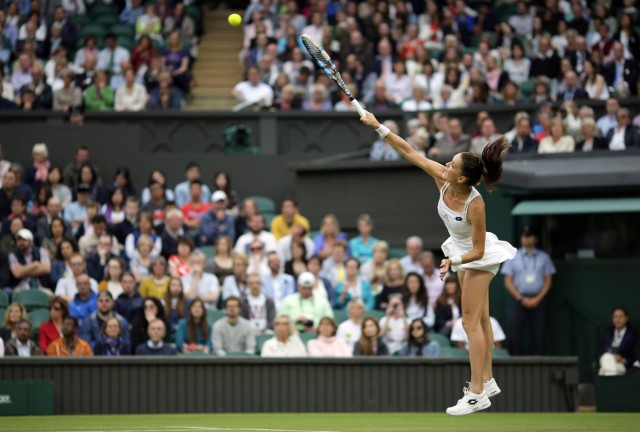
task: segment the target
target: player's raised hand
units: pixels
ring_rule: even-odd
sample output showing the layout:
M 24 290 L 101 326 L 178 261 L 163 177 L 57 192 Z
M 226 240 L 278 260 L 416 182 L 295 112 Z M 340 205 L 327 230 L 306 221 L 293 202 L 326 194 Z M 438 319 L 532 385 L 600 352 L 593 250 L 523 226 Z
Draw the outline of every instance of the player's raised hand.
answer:
M 380 124 L 376 118 L 373 114 L 365 110 L 364 109 L 364 113 L 360 118 L 361 122 L 366 125 L 375 129 L 379 128 Z

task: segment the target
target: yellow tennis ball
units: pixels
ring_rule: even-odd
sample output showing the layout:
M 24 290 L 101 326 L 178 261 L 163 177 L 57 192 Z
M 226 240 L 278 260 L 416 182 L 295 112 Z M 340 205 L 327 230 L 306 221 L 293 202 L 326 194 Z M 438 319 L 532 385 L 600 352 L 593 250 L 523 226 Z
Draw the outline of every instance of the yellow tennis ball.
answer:
M 241 24 L 242 22 L 242 17 L 238 14 L 233 13 L 235 14 L 229 14 L 228 20 L 229 24 L 233 26 L 237 26 Z

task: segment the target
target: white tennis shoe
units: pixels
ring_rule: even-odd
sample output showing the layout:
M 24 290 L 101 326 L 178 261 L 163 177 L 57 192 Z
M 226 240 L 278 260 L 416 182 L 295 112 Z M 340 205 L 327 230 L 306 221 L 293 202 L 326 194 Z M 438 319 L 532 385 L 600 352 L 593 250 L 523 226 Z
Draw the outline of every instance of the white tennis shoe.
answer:
M 464 396 L 454 406 L 447 408 L 446 413 L 452 416 L 461 416 L 469 414 L 489 408 L 492 405 L 486 391 L 484 391 L 479 395 L 471 393 L 468 388 L 463 388 Z
M 500 394 L 501 390 L 497 384 L 497 383 L 493 377 L 492 379 L 483 383 L 484 385 L 484 390 L 488 397 L 492 398 Z

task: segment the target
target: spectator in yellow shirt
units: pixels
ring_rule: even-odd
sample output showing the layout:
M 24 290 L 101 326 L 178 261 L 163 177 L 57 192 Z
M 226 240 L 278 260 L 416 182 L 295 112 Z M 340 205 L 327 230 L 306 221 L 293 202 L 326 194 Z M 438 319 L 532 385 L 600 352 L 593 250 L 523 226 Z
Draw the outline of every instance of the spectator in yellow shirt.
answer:
M 292 199 L 288 198 L 282 201 L 282 213 L 273 219 L 271 225 L 271 232 L 275 237 L 278 240 L 285 236 L 289 235 L 293 226 L 296 225 L 302 225 L 308 233 L 310 231 L 310 227 L 308 219 L 299 214 L 299 209 L 296 202 Z
M 150 297 L 160 299 L 164 298 L 169 286 L 170 278 L 167 274 L 167 263 L 164 257 L 160 256 L 153 259 L 151 267 L 152 274 L 141 281 L 139 288 L 139 292 L 142 297 Z

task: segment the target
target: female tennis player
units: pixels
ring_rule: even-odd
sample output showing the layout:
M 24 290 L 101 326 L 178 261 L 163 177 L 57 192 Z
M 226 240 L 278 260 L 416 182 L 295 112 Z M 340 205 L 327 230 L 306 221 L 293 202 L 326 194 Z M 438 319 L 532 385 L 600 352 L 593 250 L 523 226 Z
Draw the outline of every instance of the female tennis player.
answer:
M 517 250 L 508 243 L 500 240 L 492 233 L 486 232 L 485 207 L 483 199 L 474 186 L 482 182 L 487 190 L 491 191 L 502 175 L 502 152 L 510 146 L 502 137 L 484 147 L 481 157 L 468 152 L 458 153 L 444 166 L 421 155 L 404 140 L 379 123 L 373 114 L 366 111 L 360 119 L 366 125 L 372 128 L 403 157 L 433 177 L 440 192 L 437 208 L 450 236 L 441 246 L 446 258 L 441 261 L 440 278 L 444 278 L 450 269 L 457 273 L 462 289 L 462 314 L 463 326 L 469 341 L 469 355 L 471 370 L 471 379 L 469 387 L 464 389 L 464 395 L 456 404 L 445 411 L 450 415 L 461 416 L 491 407 L 490 397 L 498 395 L 501 391 L 493 377 L 492 363 L 493 334 L 490 320 L 488 291 L 490 283 L 497 272 L 501 263 L 514 257 Z

